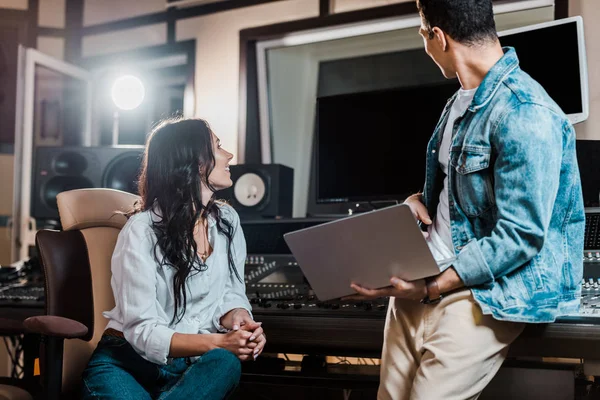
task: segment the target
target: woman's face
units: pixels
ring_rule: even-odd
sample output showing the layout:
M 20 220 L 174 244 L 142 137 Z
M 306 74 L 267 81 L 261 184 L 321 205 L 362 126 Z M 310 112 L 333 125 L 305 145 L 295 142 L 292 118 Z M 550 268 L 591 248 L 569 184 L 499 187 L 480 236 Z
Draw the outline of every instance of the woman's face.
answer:
M 231 179 L 231 175 L 229 169 L 229 163 L 233 156 L 233 155 L 221 147 L 220 141 L 213 132 L 211 132 L 213 151 L 215 159 L 215 165 L 208 178 L 209 183 L 217 190 L 221 190 L 232 186 L 233 183 Z

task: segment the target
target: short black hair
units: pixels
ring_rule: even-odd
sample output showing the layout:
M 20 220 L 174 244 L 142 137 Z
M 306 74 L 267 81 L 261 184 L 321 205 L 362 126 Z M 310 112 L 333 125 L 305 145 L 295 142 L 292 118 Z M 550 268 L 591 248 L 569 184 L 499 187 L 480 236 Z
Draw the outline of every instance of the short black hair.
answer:
M 454 40 L 462 44 L 471 45 L 494 41 L 498 39 L 494 18 L 492 0 L 417 0 L 417 7 L 431 38 L 433 37 L 431 30 L 436 26 L 446 33 Z

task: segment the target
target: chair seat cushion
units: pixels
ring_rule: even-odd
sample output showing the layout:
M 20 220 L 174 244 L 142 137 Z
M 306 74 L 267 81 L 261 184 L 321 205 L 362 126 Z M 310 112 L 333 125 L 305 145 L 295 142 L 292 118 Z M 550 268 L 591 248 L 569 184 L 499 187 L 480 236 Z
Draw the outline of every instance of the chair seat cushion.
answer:
M 0 385 L 0 400 L 33 400 L 33 397 L 26 391 L 18 387 L 14 386 L 4 385 Z

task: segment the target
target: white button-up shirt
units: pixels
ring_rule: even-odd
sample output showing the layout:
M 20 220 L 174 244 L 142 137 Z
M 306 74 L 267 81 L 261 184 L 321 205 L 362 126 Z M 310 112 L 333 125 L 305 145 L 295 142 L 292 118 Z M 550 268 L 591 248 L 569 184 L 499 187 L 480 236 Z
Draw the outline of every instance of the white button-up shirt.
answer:
M 215 333 L 224 331 L 219 319 L 233 308 L 243 308 L 252 311 L 245 293 L 245 285 L 230 270 L 227 253 L 227 238 L 217 231 L 216 221 L 210 217 L 208 223 L 208 238 L 214 251 L 206 261 L 207 269 L 201 272 L 192 271 L 186 280 L 187 302 L 185 313 L 180 322 L 172 323 L 174 308 L 173 277 L 176 271 L 173 267 L 157 263 L 154 256 L 154 246 L 157 239 L 152 229 L 152 221 L 161 218 L 153 212 L 145 211 L 132 216 L 119 234 L 112 258 L 112 275 L 111 284 L 115 300 L 115 308 L 103 314 L 109 321 L 107 327 L 122 331 L 126 339 L 139 354 L 147 360 L 159 364 L 167 364 L 171 338 L 174 333 Z M 232 255 L 239 275 L 244 281 L 244 267 L 246 256 L 246 244 L 237 213 L 229 205 L 219 205 L 222 217 L 233 223 Z M 162 251 L 156 246 L 158 260 L 162 259 Z

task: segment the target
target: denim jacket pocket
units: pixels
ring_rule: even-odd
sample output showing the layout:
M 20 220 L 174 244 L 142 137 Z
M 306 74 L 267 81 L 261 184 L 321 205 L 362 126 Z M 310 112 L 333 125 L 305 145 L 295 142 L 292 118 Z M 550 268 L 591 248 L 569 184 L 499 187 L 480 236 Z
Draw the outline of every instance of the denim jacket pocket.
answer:
M 524 270 L 523 278 L 527 280 L 525 283 L 526 286 L 535 292 L 538 292 L 544 290 L 544 282 L 542 277 L 544 265 L 544 263 L 541 256 L 538 254 L 529 262 L 523 266 Z
M 458 203 L 467 216 L 472 217 L 479 217 L 494 206 L 494 196 L 491 172 L 489 168 L 490 164 L 490 149 L 476 147 L 470 148 L 465 146 L 454 153 L 451 158 L 451 164 L 456 172 L 454 179 L 455 187 L 455 192 Z

